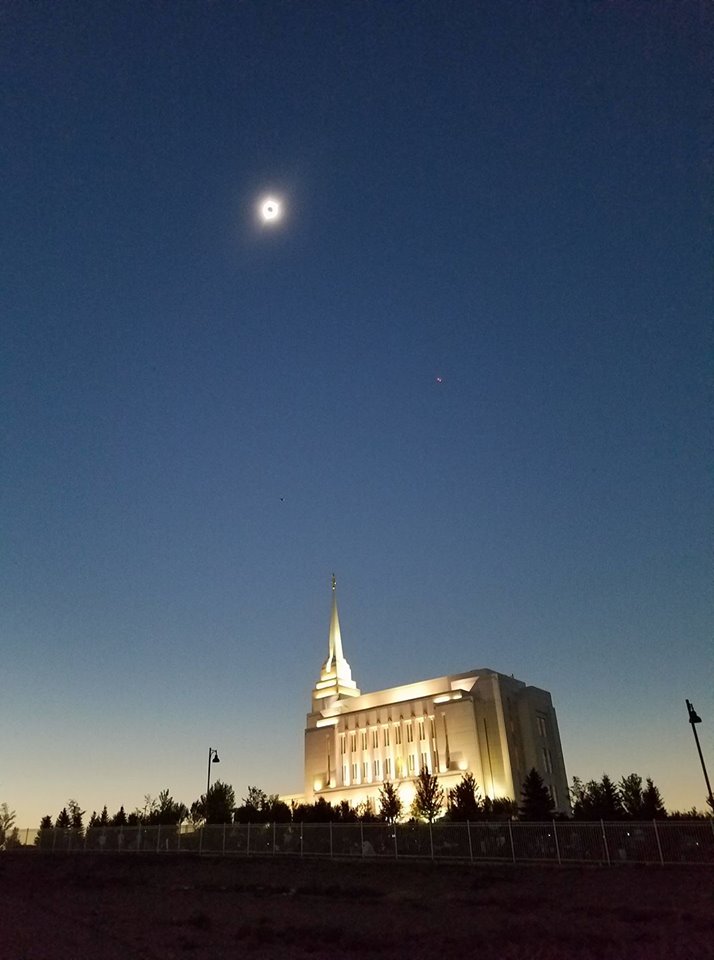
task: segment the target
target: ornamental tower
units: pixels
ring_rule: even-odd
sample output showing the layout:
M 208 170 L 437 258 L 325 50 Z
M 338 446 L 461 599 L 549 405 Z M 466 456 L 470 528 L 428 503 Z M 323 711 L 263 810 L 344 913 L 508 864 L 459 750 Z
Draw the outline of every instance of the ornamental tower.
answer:
M 312 693 L 312 700 L 313 712 L 319 711 L 329 704 L 340 699 L 360 696 L 360 692 L 352 678 L 350 664 L 344 659 L 336 596 L 336 579 L 333 573 L 332 580 L 332 604 L 328 642 L 328 656 L 321 669 L 320 676 Z

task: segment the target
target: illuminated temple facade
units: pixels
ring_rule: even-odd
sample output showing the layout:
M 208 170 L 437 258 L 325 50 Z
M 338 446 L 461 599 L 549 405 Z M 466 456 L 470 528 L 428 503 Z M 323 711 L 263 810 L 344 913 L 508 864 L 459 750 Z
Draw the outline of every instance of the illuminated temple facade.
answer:
M 489 669 L 478 669 L 364 694 L 357 687 L 343 651 L 334 579 L 327 656 L 314 688 L 305 733 L 305 800 L 313 803 L 319 796 L 335 804 L 345 799 L 354 806 L 370 798 L 376 807 L 380 784 L 389 779 L 397 786 L 406 810 L 414 797 L 414 779 L 425 766 L 447 791 L 457 784 L 465 772 L 471 772 L 484 796 L 520 799 L 521 785 L 534 766 L 550 789 L 557 810 L 569 811 L 568 787 L 555 710 L 548 692 Z

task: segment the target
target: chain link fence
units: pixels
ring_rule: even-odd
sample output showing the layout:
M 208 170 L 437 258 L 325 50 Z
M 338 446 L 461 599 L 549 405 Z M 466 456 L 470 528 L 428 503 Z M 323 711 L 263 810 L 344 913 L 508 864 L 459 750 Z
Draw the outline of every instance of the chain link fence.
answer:
M 480 861 L 620 864 L 624 863 L 669 864 L 714 863 L 714 820 L 695 821 L 609 822 L 437 822 L 433 824 L 338 823 L 242 824 L 209 825 L 197 828 L 185 824 L 178 826 L 93 827 L 82 830 L 57 828 L 16 830 L 6 841 L 5 848 L 31 848 L 48 853 L 85 852 L 100 853 L 189 853 L 219 856 L 275 856 L 344 858 L 423 859 L 447 861 Z

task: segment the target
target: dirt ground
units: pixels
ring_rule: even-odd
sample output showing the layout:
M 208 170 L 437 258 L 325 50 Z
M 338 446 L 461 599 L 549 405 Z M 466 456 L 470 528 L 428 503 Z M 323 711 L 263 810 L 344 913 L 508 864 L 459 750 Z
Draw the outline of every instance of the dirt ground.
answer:
M 0 960 L 223 960 L 229 958 L 332 960 L 365 957 L 434 960 L 451 955 L 488 960 L 610 960 L 685 960 L 714 959 L 714 871 L 709 867 L 579 867 L 433 864 L 420 862 L 333 862 L 322 860 L 214 859 L 185 856 L 46 855 L 27 852 L 0 854 Z

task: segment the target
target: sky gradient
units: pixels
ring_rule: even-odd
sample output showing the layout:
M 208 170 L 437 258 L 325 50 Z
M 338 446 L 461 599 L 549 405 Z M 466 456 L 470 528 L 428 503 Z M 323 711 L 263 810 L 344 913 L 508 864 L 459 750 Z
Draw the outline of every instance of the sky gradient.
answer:
M 208 746 L 220 749 L 219 774 L 243 797 L 249 783 L 275 793 L 301 791 L 304 715 L 327 648 L 331 572 L 336 575 L 345 653 L 363 691 L 486 666 L 552 691 L 569 776 L 653 776 L 669 808 L 704 807 L 705 791 L 683 699 L 696 704 L 704 754 L 714 768 L 714 698 L 712 694 L 710 139 L 711 7 L 698 3 L 372 2 L 11 2 L 0 8 L 1 105 L 0 232 L 2 661 L 0 796 L 28 827 L 75 796 L 86 810 L 133 808 L 165 787 L 188 805 L 204 790 Z M 286 217 L 270 231 L 256 224 L 255 203 L 270 190 L 284 197 Z

